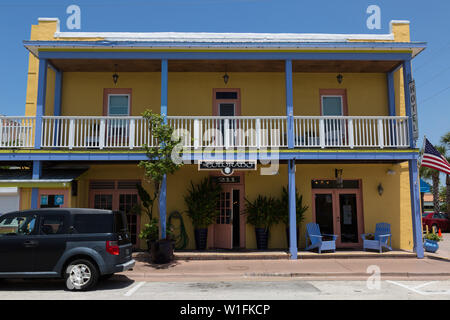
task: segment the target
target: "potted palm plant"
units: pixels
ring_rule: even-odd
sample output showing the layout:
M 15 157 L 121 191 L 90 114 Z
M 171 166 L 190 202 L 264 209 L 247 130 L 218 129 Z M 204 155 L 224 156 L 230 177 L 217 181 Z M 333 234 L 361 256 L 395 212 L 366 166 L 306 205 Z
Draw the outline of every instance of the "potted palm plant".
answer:
M 266 196 L 259 195 L 254 201 L 250 201 L 247 199 L 245 199 L 246 203 L 247 222 L 255 227 L 255 231 L 257 246 L 258 250 L 266 250 L 268 247 L 269 231 L 271 226 L 279 222 L 279 202 L 275 198 Z
M 186 214 L 191 218 L 194 229 L 196 249 L 199 250 L 205 250 L 207 245 L 207 237 L 208 227 L 215 222 L 219 212 L 217 205 L 220 199 L 221 186 L 213 181 L 209 177 L 205 178 L 199 183 L 195 185 L 191 182 L 191 186 L 184 198 L 187 208 Z
M 289 194 L 287 188 L 283 187 L 282 191 L 282 195 L 280 201 L 280 216 L 281 222 L 285 223 L 286 228 L 286 232 L 287 244 L 289 248 L 290 237 L 289 226 Z M 301 194 L 300 196 L 296 189 L 295 195 L 296 199 L 296 210 L 297 240 L 299 237 L 299 231 L 300 225 L 304 219 L 304 214 L 309 207 L 303 204 L 303 199 Z M 297 242 L 298 245 L 298 239 Z

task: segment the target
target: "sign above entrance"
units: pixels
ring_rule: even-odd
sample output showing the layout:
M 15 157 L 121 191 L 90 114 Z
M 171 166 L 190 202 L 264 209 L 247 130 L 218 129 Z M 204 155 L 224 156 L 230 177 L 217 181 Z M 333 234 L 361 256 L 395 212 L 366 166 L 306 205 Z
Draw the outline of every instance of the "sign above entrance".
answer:
M 233 161 L 235 160 L 229 161 L 204 161 L 202 160 L 198 162 L 198 171 L 207 170 L 218 170 L 222 171 L 222 174 L 226 175 L 230 175 L 236 170 L 256 170 L 257 165 L 256 160 L 239 160 Z

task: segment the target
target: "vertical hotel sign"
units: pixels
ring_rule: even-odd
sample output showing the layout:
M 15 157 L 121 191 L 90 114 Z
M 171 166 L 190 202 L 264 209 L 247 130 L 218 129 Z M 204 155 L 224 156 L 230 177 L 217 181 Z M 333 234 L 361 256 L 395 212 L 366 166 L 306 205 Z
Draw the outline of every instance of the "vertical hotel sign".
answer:
M 417 108 L 416 91 L 415 81 L 413 79 L 409 84 L 410 101 L 411 111 L 411 122 L 413 135 L 413 139 L 416 140 L 419 138 L 418 116 Z

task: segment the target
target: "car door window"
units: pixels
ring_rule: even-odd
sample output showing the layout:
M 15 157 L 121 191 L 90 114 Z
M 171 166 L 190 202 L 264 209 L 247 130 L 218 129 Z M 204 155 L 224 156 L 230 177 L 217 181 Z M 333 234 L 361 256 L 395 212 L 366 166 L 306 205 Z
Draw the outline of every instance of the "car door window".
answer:
M 62 213 L 61 215 L 57 215 L 41 216 L 40 223 L 40 234 L 42 235 L 46 235 L 65 234 L 66 232 L 66 221 L 65 217 Z
M 11 216 L 5 216 L 0 218 L 0 235 L 28 235 L 33 233 L 35 229 L 36 221 L 36 216 L 30 215 L 15 215 Z

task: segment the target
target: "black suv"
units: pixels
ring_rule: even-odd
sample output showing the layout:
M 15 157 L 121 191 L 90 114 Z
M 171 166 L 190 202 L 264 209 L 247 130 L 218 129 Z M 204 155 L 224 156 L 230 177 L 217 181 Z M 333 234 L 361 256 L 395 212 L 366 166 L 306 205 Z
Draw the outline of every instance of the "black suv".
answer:
M 132 258 L 132 246 L 127 228 L 127 222 L 125 213 L 107 210 L 85 209 L 61 209 L 46 209 L 30 210 L 7 213 L 0 216 L 0 278 L 65 278 L 66 287 L 70 290 L 86 290 L 92 288 L 97 282 L 100 277 L 106 278 L 117 272 L 128 270 L 134 267 L 135 262 Z

